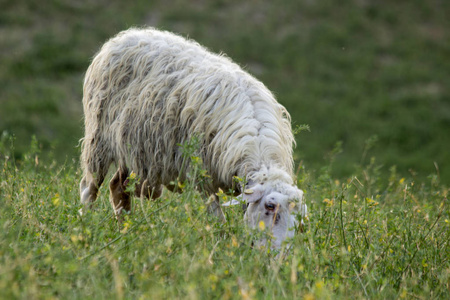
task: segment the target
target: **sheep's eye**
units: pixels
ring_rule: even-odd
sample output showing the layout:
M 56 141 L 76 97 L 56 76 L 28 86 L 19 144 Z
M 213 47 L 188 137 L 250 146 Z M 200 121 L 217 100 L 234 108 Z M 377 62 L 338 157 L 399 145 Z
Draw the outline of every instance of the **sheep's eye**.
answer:
M 275 204 L 271 203 L 266 203 L 265 206 L 266 209 L 272 211 L 275 209 Z

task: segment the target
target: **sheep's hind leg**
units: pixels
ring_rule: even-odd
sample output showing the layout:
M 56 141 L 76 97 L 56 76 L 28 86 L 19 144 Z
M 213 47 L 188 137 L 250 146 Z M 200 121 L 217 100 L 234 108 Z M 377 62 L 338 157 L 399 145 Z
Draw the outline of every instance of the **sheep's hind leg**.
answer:
M 117 218 L 118 218 L 123 210 L 127 211 L 131 211 L 131 204 L 130 193 L 126 191 L 127 186 L 128 182 L 127 178 L 129 174 L 127 168 L 123 168 L 119 167 L 118 171 L 114 175 L 110 182 L 110 200 Z
M 85 175 L 82 179 L 80 183 L 80 193 L 81 203 L 87 205 L 91 204 L 92 203 L 96 200 L 98 193 L 99 188 L 103 182 L 105 178 L 105 172 L 101 172 L 95 176 L 91 173 L 87 171 Z
M 80 193 L 81 203 L 85 205 L 80 212 L 81 214 L 84 209 L 91 205 L 97 198 L 99 189 L 105 178 L 108 172 L 109 167 L 112 161 L 111 155 L 107 154 L 112 152 L 107 149 L 103 149 L 104 144 L 98 136 L 98 133 L 93 135 L 86 129 L 86 139 L 82 142 L 81 165 L 83 172 L 83 177 L 80 182 Z

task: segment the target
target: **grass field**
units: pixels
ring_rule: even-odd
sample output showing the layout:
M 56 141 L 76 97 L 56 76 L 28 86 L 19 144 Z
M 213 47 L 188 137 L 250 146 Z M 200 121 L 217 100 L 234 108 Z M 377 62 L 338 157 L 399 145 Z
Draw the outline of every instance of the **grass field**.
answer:
M 450 33 L 450 1 L 439 0 L 383 1 L 241 1 L 231 0 L 209 1 L 134 1 L 4 0 L 0 5 L 0 299 L 65 299 L 165 299 L 169 298 L 196 299 L 222 298 L 227 299 L 349 299 L 450 299 L 450 204 L 448 200 L 450 176 Z M 93 209 L 80 217 L 78 187 L 80 178 L 78 141 L 82 136 L 82 80 L 92 56 L 109 37 L 126 28 L 146 25 L 155 26 L 189 36 L 216 52 L 224 52 L 267 85 L 291 114 L 294 126 L 308 124 L 311 130 L 298 133 L 295 160 L 298 167 L 298 186 L 305 191 L 310 214 L 304 232 L 296 235 L 290 252 L 275 253 L 262 249 L 251 249 L 249 234 L 243 225 L 241 209 L 234 207 L 226 210 L 228 222 L 224 225 L 205 213 L 204 201 L 196 190 L 196 181 L 186 182 L 183 194 L 165 193 L 160 201 L 150 202 L 134 199 L 134 212 L 118 226 L 108 201 L 108 190 L 104 186 Z
M 206 213 L 204 201 L 196 190 L 195 174 L 202 174 L 200 165 L 194 168 L 182 194 L 172 194 L 166 191 L 159 201 L 143 201 L 134 198 L 134 211 L 118 226 L 108 201 L 108 189 L 103 187 L 93 209 L 80 216 L 77 185 L 80 176 L 77 165 L 70 161 L 63 165 L 40 163 L 37 143 L 33 142 L 22 163 L 15 163 L 8 138 L 4 137 L 0 146 L 2 153 L 0 175 L 0 297 L 6 299 L 175 299 L 344 299 L 355 298 L 378 299 L 448 299 L 450 295 L 450 204 L 447 198 L 450 190 L 437 184 L 436 180 L 420 183 L 401 177 L 393 170 L 388 179 L 381 177 L 376 165 L 368 164 L 352 177 L 340 182 L 331 178 L 328 171 L 331 164 L 322 170 L 317 179 L 303 168 L 299 168 L 298 183 L 305 190 L 310 213 L 303 232 L 298 232 L 289 251 L 271 251 L 251 247 L 251 239 L 243 224 L 241 207 L 226 209 L 227 223 L 223 224 Z M 256 236 L 268 233 L 258 230 Z
M 368 1 L 346 0 L 337 4 L 332 1 L 219 1 L 116 1 L 83 1 L 53 0 L 40 3 L 23 0 L 6 0 L 1 3 L 0 12 L 0 130 L 16 135 L 16 154 L 18 159 L 26 150 L 32 135 L 36 135 L 44 148 L 43 157 L 52 148 L 59 162 L 78 157 L 78 141 L 82 135 L 82 79 L 92 57 L 107 38 L 128 27 L 150 25 L 177 32 L 194 39 L 216 52 L 222 51 L 265 83 L 292 115 L 294 125 L 309 124 L 311 132 L 298 135 L 296 157 L 311 171 L 320 169 L 325 162 L 324 157 L 341 141 L 343 150 L 334 164 L 333 175 L 339 178 L 350 176 L 363 158 L 366 164 L 371 156 L 362 157 L 367 139 L 377 137 L 372 151 L 386 176 L 393 165 L 404 176 L 411 174 L 424 179 L 430 175 L 438 175 L 443 181 L 450 182 L 450 87 L 450 18 L 450 2 L 441 0 L 419 1 Z

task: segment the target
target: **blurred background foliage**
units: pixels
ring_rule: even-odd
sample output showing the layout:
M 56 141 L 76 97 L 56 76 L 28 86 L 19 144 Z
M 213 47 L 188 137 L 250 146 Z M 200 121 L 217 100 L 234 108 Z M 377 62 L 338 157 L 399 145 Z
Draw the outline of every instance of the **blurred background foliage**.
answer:
M 294 126 L 308 124 L 311 130 L 297 135 L 296 161 L 312 171 L 327 164 L 328 153 L 338 153 L 333 165 L 333 175 L 339 177 L 350 175 L 358 164 L 367 163 L 372 156 L 386 173 L 394 165 L 399 173 L 409 173 L 424 178 L 431 174 L 440 176 L 442 181 L 450 181 L 450 0 L 403 0 L 399 1 L 361 0 L 330 1 L 296 0 L 247 1 L 229 0 L 210 1 L 204 0 L 179 1 L 57 0 L 36 1 L 24 0 L 0 0 L 0 131 L 16 135 L 15 154 L 18 159 L 28 148 L 33 135 L 37 137 L 43 152 L 56 161 L 77 160 L 79 153 L 78 141 L 83 136 L 82 87 L 84 73 L 97 50 L 111 36 L 132 26 L 151 26 L 176 32 L 196 40 L 215 52 L 223 52 L 267 85 L 291 114 Z

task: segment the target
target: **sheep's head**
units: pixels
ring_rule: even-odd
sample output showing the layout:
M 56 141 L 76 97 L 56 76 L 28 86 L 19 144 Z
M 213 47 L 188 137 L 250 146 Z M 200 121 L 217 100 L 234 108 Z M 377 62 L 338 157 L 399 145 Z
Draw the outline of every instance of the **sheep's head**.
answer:
M 303 202 L 303 192 L 295 186 L 282 182 L 265 182 L 252 185 L 246 188 L 240 198 L 242 198 L 248 205 L 244 218 L 250 228 L 259 228 L 261 220 L 264 224 L 264 227 L 269 229 L 273 236 L 271 246 L 274 248 L 280 248 L 284 239 L 293 237 L 298 221 L 298 214 L 303 218 L 306 214 L 306 206 Z M 256 245 L 265 245 L 267 241 L 265 239 L 256 242 Z

